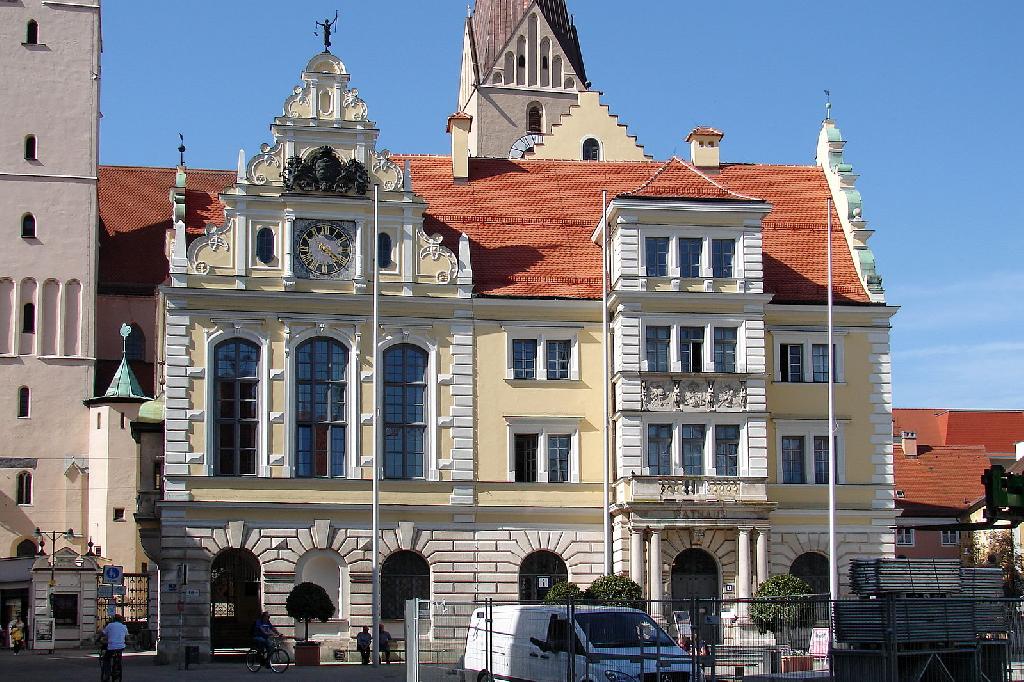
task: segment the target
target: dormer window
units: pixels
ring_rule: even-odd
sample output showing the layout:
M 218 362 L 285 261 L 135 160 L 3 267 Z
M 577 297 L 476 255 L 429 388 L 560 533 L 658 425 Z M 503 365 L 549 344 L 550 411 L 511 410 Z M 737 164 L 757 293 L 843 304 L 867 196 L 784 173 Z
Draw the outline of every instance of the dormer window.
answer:
M 39 44 L 39 28 L 38 23 L 34 20 L 28 20 L 26 27 L 26 34 L 25 45 L 35 45 Z

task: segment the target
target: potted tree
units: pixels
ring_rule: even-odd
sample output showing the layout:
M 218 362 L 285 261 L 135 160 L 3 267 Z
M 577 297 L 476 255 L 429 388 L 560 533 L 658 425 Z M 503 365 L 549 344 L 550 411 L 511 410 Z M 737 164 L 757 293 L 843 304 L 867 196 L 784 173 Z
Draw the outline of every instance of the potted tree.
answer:
M 772 632 L 778 646 L 806 652 L 809 646 L 811 631 L 815 617 L 814 603 L 809 598 L 813 590 L 807 582 L 796 576 L 785 574 L 772 576 L 763 582 L 757 591 L 749 611 L 750 619 L 760 633 Z M 796 670 L 809 661 L 783 661 L 783 666 Z
M 548 591 L 544 598 L 544 602 L 548 604 L 564 604 L 573 601 L 579 601 L 584 592 L 574 583 L 566 581 L 561 581 L 555 583 Z
M 305 624 L 305 632 L 302 640 L 295 642 L 295 662 L 297 666 L 307 666 L 320 665 L 320 643 L 309 639 L 309 622 L 315 619 L 321 622 L 326 622 L 334 615 L 335 605 L 323 587 L 317 584 L 309 582 L 304 582 L 295 586 L 289 594 L 286 601 L 286 609 L 288 616 Z

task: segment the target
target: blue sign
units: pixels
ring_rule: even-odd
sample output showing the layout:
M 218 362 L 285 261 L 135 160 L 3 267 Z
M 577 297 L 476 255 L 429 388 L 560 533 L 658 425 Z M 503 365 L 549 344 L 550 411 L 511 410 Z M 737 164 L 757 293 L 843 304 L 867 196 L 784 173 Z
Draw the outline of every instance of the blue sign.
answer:
M 121 584 L 123 581 L 123 569 L 121 566 L 109 565 L 103 568 L 103 582 L 110 584 Z

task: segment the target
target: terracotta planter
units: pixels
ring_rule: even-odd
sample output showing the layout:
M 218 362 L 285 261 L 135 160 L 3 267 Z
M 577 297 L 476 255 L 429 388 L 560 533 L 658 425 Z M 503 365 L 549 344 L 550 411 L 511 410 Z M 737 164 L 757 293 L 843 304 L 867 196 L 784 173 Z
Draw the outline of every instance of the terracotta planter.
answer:
M 296 642 L 294 646 L 295 657 L 295 666 L 320 666 L 320 643 L 309 641 L 307 642 Z
M 782 673 L 788 673 L 809 671 L 813 670 L 813 657 L 808 655 L 796 655 L 792 656 L 782 656 Z

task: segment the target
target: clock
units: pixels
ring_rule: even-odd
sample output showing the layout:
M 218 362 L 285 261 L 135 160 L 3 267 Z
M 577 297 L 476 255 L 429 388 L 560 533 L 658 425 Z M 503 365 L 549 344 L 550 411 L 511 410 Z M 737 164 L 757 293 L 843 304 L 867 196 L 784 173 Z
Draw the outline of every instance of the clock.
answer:
M 340 279 L 349 272 L 352 259 L 354 227 L 354 222 L 348 221 L 301 219 L 296 221 L 294 258 L 297 272 L 306 277 L 313 279 Z
M 537 144 L 543 142 L 543 135 L 536 133 L 527 133 L 521 137 L 514 143 L 510 149 L 508 159 L 522 159 L 527 152 Z

